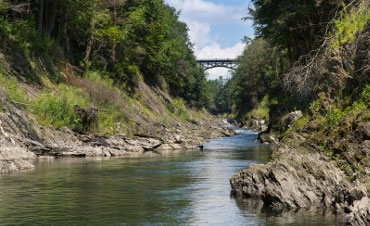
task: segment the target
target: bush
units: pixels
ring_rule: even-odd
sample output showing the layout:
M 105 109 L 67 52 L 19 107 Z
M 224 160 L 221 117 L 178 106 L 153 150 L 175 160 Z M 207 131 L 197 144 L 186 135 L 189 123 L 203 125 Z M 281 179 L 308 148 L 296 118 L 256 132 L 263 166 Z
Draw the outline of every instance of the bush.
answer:
M 263 118 L 263 117 L 267 119 L 269 118 L 269 114 L 270 110 L 269 107 L 270 103 L 269 100 L 269 96 L 267 95 L 266 94 L 260 103 L 259 103 L 258 107 L 253 109 L 249 112 L 247 114 L 245 117 L 246 122 L 247 121 L 250 120 L 252 116 L 255 117 L 259 118 Z M 276 98 L 274 101 L 275 102 L 277 102 Z
M 366 25 L 370 19 L 370 10 L 367 6 L 365 2 L 357 8 L 358 7 L 354 7 L 349 13 L 345 9 L 342 13 L 342 17 L 338 20 L 335 21 L 335 27 L 337 32 L 333 44 L 332 43 L 333 48 L 337 49 L 344 44 L 348 42 L 350 43 L 355 41 L 356 36 L 356 32 L 361 31 Z
M 18 82 L 16 78 L 12 77 L 8 78 L 1 74 L 1 71 L 0 74 L 0 92 L 4 94 L 7 98 L 13 101 L 24 103 L 28 103 L 28 101 L 26 98 L 26 92 L 24 89 L 20 89 L 18 86 Z
M 362 98 L 364 101 L 369 103 L 370 101 L 370 85 L 367 85 L 364 89 L 362 93 Z
M 59 85 L 59 94 L 44 94 L 39 97 L 35 102 L 36 108 L 35 106 L 34 111 L 40 118 L 40 123 L 45 126 L 49 126 L 51 125 L 58 129 L 59 129 L 65 126 L 74 129 L 82 130 L 82 126 L 81 122 L 79 118 L 76 114 L 73 109 L 74 105 L 85 106 L 87 105 L 87 99 L 81 96 L 80 93 L 72 88 L 64 85 Z
M 184 100 L 180 98 L 176 99 L 175 99 L 172 104 L 166 104 L 169 111 L 174 114 L 182 121 L 188 121 L 192 118 L 191 117 L 187 110 L 186 105 Z

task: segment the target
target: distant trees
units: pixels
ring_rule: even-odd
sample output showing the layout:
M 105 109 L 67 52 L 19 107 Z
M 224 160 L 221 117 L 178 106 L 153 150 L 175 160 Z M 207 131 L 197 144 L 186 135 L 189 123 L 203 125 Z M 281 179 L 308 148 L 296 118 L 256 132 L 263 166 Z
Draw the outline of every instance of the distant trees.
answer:
M 218 92 L 214 100 L 217 110 L 221 113 L 229 112 L 234 114 L 235 117 L 239 119 L 258 105 L 265 95 L 275 93 L 279 84 L 279 78 L 282 71 L 286 66 L 286 61 L 282 59 L 284 55 L 277 48 L 273 48 L 268 42 L 262 39 L 255 39 L 250 41 L 243 53 L 239 58 L 240 65 L 233 73 L 233 77 L 226 82 L 222 82 L 222 86 L 218 88 Z M 212 83 L 221 84 L 217 80 Z
M 216 114 L 220 114 L 227 113 L 228 111 L 229 95 L 226 93 L 228 92 L 227 87 L 227 83 L 230 81 L 227 79 L 223 79 L 222 75 L 217 79 L 213 80 L 209 80 L 207 83 L 207 94 L 209 98 L 209 103 L 208 108 L 212 113 Z

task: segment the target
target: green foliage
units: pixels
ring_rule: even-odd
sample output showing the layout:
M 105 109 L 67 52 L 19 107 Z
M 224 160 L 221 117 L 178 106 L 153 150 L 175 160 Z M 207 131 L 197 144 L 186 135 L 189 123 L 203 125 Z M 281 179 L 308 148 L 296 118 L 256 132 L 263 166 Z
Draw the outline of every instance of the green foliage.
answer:
M 258 105 L 259 106 L 253 109 L 249 112 L 246 115 L 245 119 L 246 121 L 251 119 L 252 116 L 260 118 L 268 118 L 269 116 L 269 110 L 270 112 L 269 105 L 269 98 L 267 94 Z
M 45 126 L 49 126 L 51 125 L 58 129 L 66 126 L 70 128 L 83 129 L 79 117 L 75 113 L 73 109 L 74 105 L 78 105 L 82 107 L 87 106 L 87 99 L 83 97 L 79 91 L 73 88 L 61 84 L 58 88 L 59 93 L 52 94 L 46 93 L 42 94 L 34 103 L 35 107 L 34 109 L 34 113 L 39 116 L 41 124 Z
M 7 39 L 18 46 L 22 50 L 33 49 L 33 51 L 37 51 L 41 53 L 49 53 L 52 48 L 52 41 L 49 37 L 45 36 L 43 37 L 39 37 L 35 28 L 34 22 L 29 20 L 17 20 L 11 21 L 5 17 L 0 19 L 0 31 L 2 34 L 0 37 L 3 36 L 3 38 Z
M 128 132 L 127 128 L 131 126 L 129 121 L 127 120 L 127 116 L 123 113 L 121 108 L 117 105 L 113 104 L 109 105 L 104 108 L 104 112 L 99 113 L 99 132 L 103 134 L 106 134 L 113 135 L 121 132 L 128 133 Z
M 352 106 L 349 107 L 344 111 L 348 114 L 354 119 L 365 122 L 366 121 L 370 120 L 370 85 L 366 85 L 362 92 L 361 97 L 361 98 L 353 103 Z
M 330 128 L 335 128 L 340 124 L 344 124 L 344 126 L 350 127 L 352 122 L 355 120 L 360 121 L 365 121 L 370 119 L 370 85 L 366 85 L 362 92 L 361 98 L 355 101 L 349 106 L 344 109 L 340 104 L 332 104 L 329 109 L 323 116 L 325 116 L 325 127 Z M 321 99 L 317 99 L 312 102 L 310 106 L 311 111 L 318 115 L 315 116 L 323 114 L 319 111 L 322 104 L 320 100 Z
M 305 114 L 295 122 L 293 126 L 296 129 L 300 129 L 307 125 L 308 124 L 310 120 L 310 116 L 306 114 Z
M 363 90 L 362 95 L 362 99 L 366 104 L 366 101 L 369 105 L 370 97 L 370 85 L 367 85 Z
M 322 2 L 297 0 L 298 1 L 284 0 L 276 0 L 272 1 L 260 0 L 252 0 L 253 6 L 249 8 L 249 12 L 256 28 L 257 37 L 261 37 L 267 40 L 269 40 L 272 45 L 288 50 L 288 57 L 291 63 L 299 59 L 300 56 L 306 54 L 312 50 L 318 48 L 322 42 L 322 37 L 325 33 L 329 22 L 334 16 L 338 9 L 342 8 L 342 3 L 346 4 L 352 1 L 348 0 L 340 1 L 326 1 Z
M 310 105 L 310 108 L 312 112 L 318 113 L 320 109 L 321 105 L 321 102 L 318 98 L 317 100 L 312 101 Z
M 4 95 L 10 100 L 22 103 L 28 103 L 28 101 L 26 98 L 26 90 L 22 89 L 23 88 L 18 87 L 18 82 L 16 78 L 12 77 L 6 77 L 0 73 L 0 93 L 6 94 Z
M 326 114 L 326 124 L 329 128 L 333 128 L 338 125 L 341 120 L 342 120 L 346 113 L 339 109 L 329 109 L 327 113 Z
M 260 117 L 264 117 L 268 118 L 269 116 L 269 108 L 266 106 L 262 106 L 264 107 L 259 107 L 254 109 L 247 114 L 247 118 L 249 119 L 252 117 L 250 116 Z
M 370 9 L 366 6 L 365 2 L 358 7 L 352 8 L 349 12 L 345 10 L 341 12 L 341 18 L 335 21 L 335 28 L 336 30 L 335 37 L 332 43 L 333 48 L 337 49 L 345 43 L 354 41 L 356 37 L 356 32 L 361 31 L 370 20 Z
M 227 85 L 228 81 L 227 79 L 223 79 L 221 75 L 218 79 L 214 80 L 208 80 L 207 83 L 207 95 L 209 99 L 209 103 L 207 107 L 212 113 L 216 114 L 220 114 L 227 113 L 228 111 L 228 104 Z
M 5 4 L 1 4 L 0 11 L 0 39 L 8 40 L 13 44 L 17 44 L 21 52 L 27 52 L 32 56 L 35 51 L 44 57 L 56 55 L 51 51 L 58 45 L 63 51 L 61 59 L 54 59 L 58 64 L 64 57 L 68 57 L 67 61 L 91 71 L 99 71 L 109 76 L 119 86 L 125 89 L 133 95 L 141 79 L 145 80 L 148 84 L 166 89 L 171 95 L 185 100 L 188 105 L 200 108 L 207 105 L 209 101 L 206 92 L 206 77 L 204 72 L 197 64 L 188 35 L 188 29 L 185 23 L 178 21 L 179 12 L 165 4 L 163 0 L 113 1 L 83 0 L 55 0 L 51 1 L 39 1 L 35 4 L 31 4 L 31 9 L 18 14 L 5 9 Z
M 178 98 L 174 100 L 172 104 L 169 104 L 168 102 L 167 106 L 168 110 L 179 118 L 182 122 L 187 121 L 188 121 L 192 118 L 191 117 L 187 109 L 186 108 L 186 104 L 184 100 L 180 98 Z
M 248 119 L 252 115 L 264 117 L 268 117 L 269 111 L 268 103 L 271 101 L 263 98 L 273 97 L 281 95 L 278 83 L 279 75 L 284 67 L 285 63 L 282 59 L 284 54 L 276 48 L 272 48 L 266 40 L 260 39 L 255 39 L 250 42 L 245 49 L 242 56 L 239 57 L 240 64 L 234 73 L 230 81 L 226 82 L 224 87 L 217 95 L 219 105 L 221 105 L 223 109 L 228 109 L 221 111 L 232 113 L 237 119 L 242 120 Z

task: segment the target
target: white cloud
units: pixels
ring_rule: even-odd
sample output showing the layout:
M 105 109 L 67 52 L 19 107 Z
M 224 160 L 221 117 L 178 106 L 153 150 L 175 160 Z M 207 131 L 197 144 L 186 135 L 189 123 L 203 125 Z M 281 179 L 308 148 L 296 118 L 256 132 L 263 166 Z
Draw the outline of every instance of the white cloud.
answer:
M 241 55 L 245 47 L 245 44 L 240 42 L 235 45 L 235 46 L 228 48 L 221 48 L 221 47 L 218 43 L 214 42 L 209 45 L 205 46 L 204 48 L 198 49 L 195 53 L 196 57 L 200 59 L 201 58 L 235 58 L 240 55 Z
M 197 21 L 189 20 L 190 21 L 186 22 L 189 29 L 189 35 L 191 42 L 195 44 L 196 47 L 201 46 L 205 46 L 209 44 L 210 44 L 211 39 L 210 39 L 209 35 L 211 31 L 211 26 L 207 24 Z
M 234 46 L 229 48 L 221 48 L 219 44 L 215 43 L 212 44 L 207 46 L 201 49 L 196 51 L 195 54 L 198 59 L 217 58 L 226 58 L 235 59 L 236 57 L 241 55 L 246 45 L 242 43 L 238 43 Z M 225 68 L 215 68 L 207 71 L 208 75 L 207 78 L 211 80 L 216 79 L 220 76 L 224 78 L 230 78 L 231 76 L 229 69 Z
M 250 25 L 240 20 L 245 15 L 247 6 L 243 7 L 237 7 L 220 4 L 216 4 L 212 2 L 203 0 L 165 0 L 169 5 L 181 11 L 180 19 L 188 25 L 189 31 L 190 40 L 194 43 L 197 48 L 202 48 L 210 43 L 215 40 L 210 36 L 211 29 L 220 24 L 242 24 L 248 26 Z
M 212 2 L 201 0 L 167 0 L 167 3 L 172 6 L 179 10 L 181 10 L 181 14 L 182 18 L 189 19 L 197 20 L 209 23 L 209 24 L 224 23 L 243 23 L 239 20 L 245 15 L 246 7 L 241 8 L 220 4 L 216 4 Z
M 219 78 L 219 76 L 222 76 L 224 80 L 226 78 L 231 78 L 231 73 L 229 69 L 225 68 L 214 68 L 206 71 L 207 75 L 207 79 L 210 80 L 214 80 Z
M 180 19 L 188 25 L 189 31 L 189 37 L 195 48 L 194 50 L 195 54 L 198 59 L 205 58 L 235 58 L 242 54 L 245 45 L 240 42 L 229 48 L 222 48 L 220 44 L 217 41 L 215 36 L 211 36 L 211 32 L 217 25 L 224 24 L 242 24 L 246 26 L 251 26 L 251 24 L 241 21 L 241 18 L 246 15 L 247 5 L 240 7 L 218 4 L 205 0 L 165 0 L 169 5 L 176 8 L 177 10 L 181 10 Z M 208 79 L 215 79 L 222 75 L 226 79 L 231 76 L 229 70 L 225 68 L 216 68 L 214 69 L 208 70 Z

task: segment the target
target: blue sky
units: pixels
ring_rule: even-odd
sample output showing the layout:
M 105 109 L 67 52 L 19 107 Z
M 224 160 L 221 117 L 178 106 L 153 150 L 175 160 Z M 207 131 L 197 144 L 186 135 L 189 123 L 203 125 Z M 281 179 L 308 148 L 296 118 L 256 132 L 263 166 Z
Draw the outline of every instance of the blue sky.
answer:
M 240 40 L 246 35 L 252 38 L 254 32 L 251 21 L 242 21 L 241 18 L 247 16 L 248 7 L 251 4 L 249 0 L 165 0 L 166 3 L 178 10 L 181 10 L 180 20 L 186 23 L 189 28 L 189 34 L 191 41 L 195 46 L 195 54 L 199 59 L 204 58 L 235 58 L 241 54 L 245 46 Z M 216 68 L 208 71 L 208 79 L 215 79 L 219 76 L 230 77 L 230 74 L 227 69 L 221 68 Z

